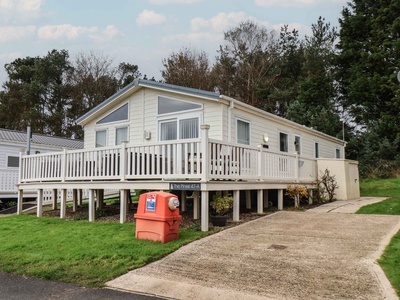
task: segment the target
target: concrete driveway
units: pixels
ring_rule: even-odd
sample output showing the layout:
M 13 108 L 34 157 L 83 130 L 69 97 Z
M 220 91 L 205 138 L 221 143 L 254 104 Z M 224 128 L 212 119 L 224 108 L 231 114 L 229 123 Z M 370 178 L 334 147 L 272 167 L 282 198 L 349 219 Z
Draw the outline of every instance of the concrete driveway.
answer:
M 322 210 L 308 213 L 283 211 L 227 230 L 187 245 L 163 259 L 131 272 L 107 283 L 108 287 L 178 299 L 359 299 L 398 299 L 385 276 L 376 261 L 392 237 L 400 228 L 400 216 L 357 215 L 346 213 L 330 213 Z

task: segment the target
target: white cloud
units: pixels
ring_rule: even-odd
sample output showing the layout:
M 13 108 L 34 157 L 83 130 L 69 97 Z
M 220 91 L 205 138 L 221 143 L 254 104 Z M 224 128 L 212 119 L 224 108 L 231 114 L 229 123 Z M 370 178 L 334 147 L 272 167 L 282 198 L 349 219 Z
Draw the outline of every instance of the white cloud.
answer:
M 90 27 L 75 26 L 68 24 L 63 24 L 61 25 L 47 25 L 39 28 L 37 32 L 39 39 L 51 40 L 66 39 L 72 40 L 70 39 L 76 39 L 82 36 L 86 36 L 91 34 L 95 34 L 98 30 L 96 26 Z
M 312 30 L 310 26 L 305 25 L 298 23 L 290 23 L 288 24 L 284 23 L 280 23 L 282 24 L 277 24 L 273 26 L 273 28 L 276 32 L 280 32 L 282 27 L 285 25 L 288 25 L 288 30 L 291 31 L 294 29 L 295 29 L 299 32 L 299 36 L 302 38 L 303 37 L 306 35 L 308 36 L 312 36 Z
M 116 26 L 112 25 L 108 25 L 106 28 L 106 29 L 99 33 L 89 34 L 90 38 L 97 42 L 105 42 L 110 40 L 118 36 L 123 36 L 123 35 Z
M 164 15 L 155 13 L 154 11 L 145 10 L 143 11 L 142 11 L 136 19 L 136 23 L 140 26 L 151 25 L 163 24 L 161 23 L 165 22 L 166 18 Z
M 320 3 L 322 4 L 326 4 L 330 2 L 333 3 L 341 3 L 345 4 L 348 0 L 255 0 L 255 4 L 258 6 L 267 7 L 277 6 L 282 7 L 293 7 L 306 6 L 315 5 Z
M 152 4 L 164 4 L 162 5 L 171 4 L 193 4 L 198 3 L 204 1 L 202 0 L 149 0 L 149 3 Z
M 3 17 L 3 21 L 16 20 L 22 20 L 20 19 L 27 20 L 39 17 L 41 13 L 41 10 L 44 0 L 0 0 L 0 13 Z
M 9 53 L 6 53 L 0 54 L 0 61 L 9 63 L 22 56 L 23 55 L 19 52 L 13 52 Z
M 268 23 L 263 21 L 258 20 L 255 18 L 250 16 L 243 12 L 233 12 L 231 13 L 220 13 L 210 19 L 196 18 L 192 19 L 191 24 L 191 29 L 194 31 L 206 30 L 210 30 L 221 33 L 231 28 L 236 26 L 240 23 L 249 20 L 255 21 L 256 23 L 261 24 L 268 27 Z
M 12 26 L 0 27 L 0 42 L 8 42 L 10 41 L 22 39 L 27 37 L 28 36 L 35 34 L 36 28 L 36 26 L 32 25 L 28 26 Z

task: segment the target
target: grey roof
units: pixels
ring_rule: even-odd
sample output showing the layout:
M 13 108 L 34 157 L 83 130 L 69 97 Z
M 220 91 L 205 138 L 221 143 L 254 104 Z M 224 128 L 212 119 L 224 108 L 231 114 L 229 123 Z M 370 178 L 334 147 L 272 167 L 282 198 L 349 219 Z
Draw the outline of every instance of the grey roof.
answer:
M 208 98 L 217 99 L 220 97 L 220 93 L 214 92 L 206 91 L 198 89 L 184 87 L 176 85 L 147 80 L 141 79 L 137 79 L 132 82 L 105 100 L 82 116 L 75 121 L 79 123 L 111 102 L 127 91 L 135 87 L 140 86 L 145 87 L 149 87 L 187 94 L 199 97 L 204 97 Z
M 82 149 L 84 145 L 82 140 L 69 139 L 60 137 L 50 136 L 39 134 L 32 134 L 31 144 L 57 147 L 64 148 Z M 0 140 L 19 142 L 27 142 L 27 133 L 19 131 L 4 129 L 0 128 Z

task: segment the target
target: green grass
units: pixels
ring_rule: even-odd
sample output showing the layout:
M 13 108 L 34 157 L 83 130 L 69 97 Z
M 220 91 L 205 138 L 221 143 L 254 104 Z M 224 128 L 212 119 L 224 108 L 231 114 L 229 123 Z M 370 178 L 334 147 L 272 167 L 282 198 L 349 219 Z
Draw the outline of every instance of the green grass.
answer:
M 360 187 L 362 196 L 391 197 L 384 201 L 362 207 L 356 212 L 359 214 L 371 214 L 394 215 L 400 215 L 400 178 L 396 179 L 374 180 L 362 180 Z M 398 296 L 400 296 L 400 230 L 391 240 L 378 262 L 393 286 L 397 291 Z
M 362 196 L 366 196 L 387 197 L 400 197 L 400 177 L 395 179 L 365 179 L 361 180 L 360 185 L 360 191 Z
M 158 259 L 176 250 L 181 246 L 210 233 L 187 229 L 180 229 L 180 239 L 163 244 L 145 240 L 135 239 L 135 225 L 131 223 L 122 224 L 109 222 L 70 221 L 47 217 L 37 218 L 33 216 L 21 215 L 0 218 L 0 271 L 29 275 L 46 279 L 51 279 L 74 283 L 87 286 L 100 287 L 106 282 L 131 270 L 142 266 L 150 262 Z

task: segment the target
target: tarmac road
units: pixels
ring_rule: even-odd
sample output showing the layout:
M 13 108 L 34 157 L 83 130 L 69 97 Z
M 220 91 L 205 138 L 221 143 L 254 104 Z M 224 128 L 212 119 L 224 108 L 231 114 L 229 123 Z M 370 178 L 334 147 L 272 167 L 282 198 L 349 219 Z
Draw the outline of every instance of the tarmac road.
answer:
M 75 300 L 79 299 L 84 300 L 100 300 L 104 299 L 111 300 L 153 300 L 166 299 L 162 298 L 149 296 L 113 290 L 111 289 L 97 289 L 78 286 L 73 284 L 60 282 L 51 280 L 44 280 L 32 277 L 14 275 L 2 272 L 0 272 L 0 300 L 56 300 Z

